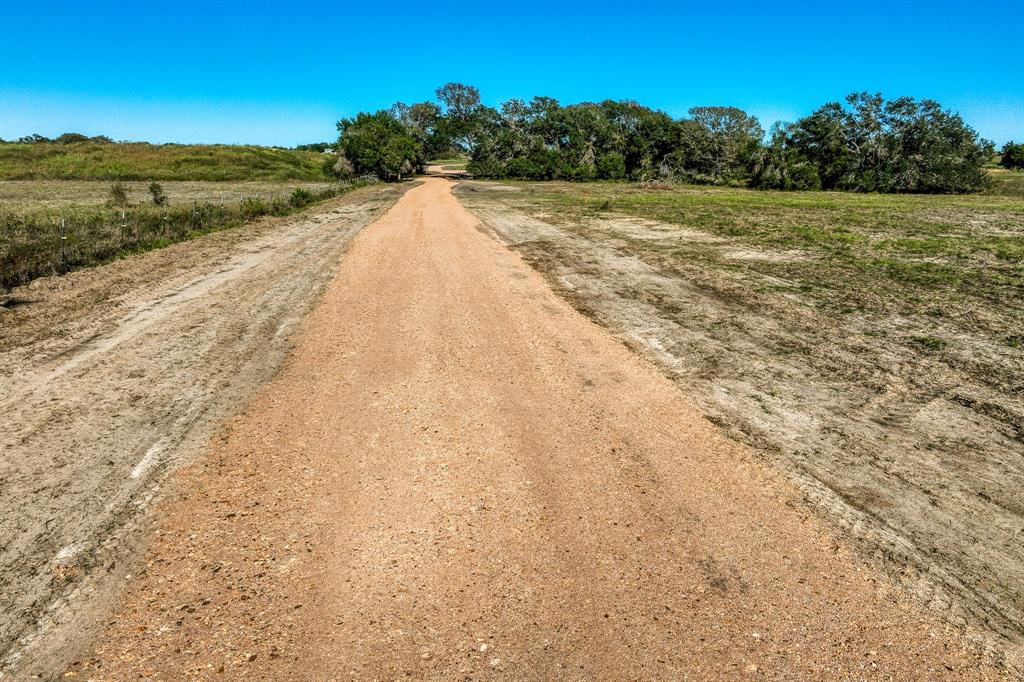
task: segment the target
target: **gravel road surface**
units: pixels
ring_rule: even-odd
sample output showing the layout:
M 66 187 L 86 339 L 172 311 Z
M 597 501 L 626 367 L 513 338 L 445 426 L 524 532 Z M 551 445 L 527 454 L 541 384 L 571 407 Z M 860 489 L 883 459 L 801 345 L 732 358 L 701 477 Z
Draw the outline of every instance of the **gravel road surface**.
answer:
M 284 366 L 180 473 L 162 508 L 146 560 L 129 580 L 88 653 L 68 671 L 93 679 L 673 679 L 999 679 L 1002 674 L 962 648 L 958 638 L 856 557 L 833 531 L 810 515 L 787 480 L 707 421 L 668 378 L 555 296 L 539 274 L 493 238 L 453 196 L 449 179 L 428 177 L 355 238 L 321 299 L 300 324 Z M 122 481 L 175 431 L 193 399 L 186 399 L 119 468 Z M 106 360 L 110 379 L 130 372 L 128 347 Z M 182 323 L 165 341 L 210 334 L 198 321 Z M 233 332 L 268 335 L 258 318 Z M 229 298 L 201 319 L 235 312 Z M 265 305 L 286 269 L 267 279 Z M 55 554 L 75 538 L 62 536 L 47 547 Z M 184 361 L 168 366 L 169 378 L 185 370 Z M 139 428 L 129 420 L 111 438 Z M 220 389 L 205 383 L 195 395 L 202 396 Z

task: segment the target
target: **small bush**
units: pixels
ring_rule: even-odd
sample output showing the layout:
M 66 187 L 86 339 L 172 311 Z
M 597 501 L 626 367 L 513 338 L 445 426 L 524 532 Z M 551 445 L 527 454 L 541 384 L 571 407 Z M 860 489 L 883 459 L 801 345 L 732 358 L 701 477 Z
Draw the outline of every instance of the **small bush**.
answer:
M 148 188 L 155 206 L 164 206 L 167 202 L 167 197 L 160 184 L 156 182 L 151 182 Z
M 330 174 L 342 179 L 346 179 L 354 177 L 355 173 L 355 168 L 351 161 L 343 154 L 338 154 L 336 161 L 329 158 L 325 160 L 325 165 L 329 166 Z
M 942 349 L 947 345 L 945 341 L 941 339 L 929 336 L 914 336 L 910 338 L 911 342 L 920 347 L 930 351 L 937 351 Z
M 124 207 L 128 205 L 127 189 L 124 184 L 118 181 L 111 186 L 109 194 L 110 194 L 109 203 L 110 205 L 118 207 Z
M 269 206 L 269 213 L 272 215 L 286 215 L 293 207 L 289 199 L 286 199 L 282 197 L 274 197 Z
M 312 193 L 305 189 L 297 186 L 293 191 L 290 197 L 289 201 L 292 206 L 298 208 L 305 206 L 314 200 Z
M 268 214 L 270 212 L 267 204 L 262 199 L 254 197 L 244 198 L 240 203 L 240 211 L 245 219 L 250 219 Z

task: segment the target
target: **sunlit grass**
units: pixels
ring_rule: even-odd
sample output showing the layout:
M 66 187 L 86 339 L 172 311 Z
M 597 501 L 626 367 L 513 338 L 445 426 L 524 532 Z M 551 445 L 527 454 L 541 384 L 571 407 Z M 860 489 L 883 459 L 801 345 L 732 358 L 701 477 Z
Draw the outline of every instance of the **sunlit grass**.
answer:
M 154 145 L 146 143 L 102 143 L 83 142 L 67 144 L 41 143 L 32 144 L 0 143 L 0 179 L 13 180 L 22 179 L 185 180 L 225 181 L 230 180 L 325 180 L 324 164 L 331 159 L 320 152 L 237 145 Z
M 796 293 L 809 303 L 842 312 L 871 309 L 906 314 L 944 315 L 944 306 L 955 304 L 962 312 L 972 299 L 984 307 L 1003 306 L 1024 307 L 1024 202 L 1019 197 L 996 195 L 889 195 L 828 192 L 770 192 L 736 188 L 682 187 L 653 188 L 623 183 L 506 183 L 522 188 L 521 192 L 494 192 L 501 200 L 517 203 L 543 218 L 566 226 L 585 225 L 595 219 L 625 217 L 648 219 L 684 228 L 677 234 L 666 232 L 657 239 L 638 238 L 609 226 L 610 233 L 647 258 L 664 263 L 714 263 L 714 267 L 768 277 L 769 285 Z M 729 248 L 782 256 L 739 261 L 722 256 Z M 716 241 L 692 239 L 692 231 L 704 232 Z

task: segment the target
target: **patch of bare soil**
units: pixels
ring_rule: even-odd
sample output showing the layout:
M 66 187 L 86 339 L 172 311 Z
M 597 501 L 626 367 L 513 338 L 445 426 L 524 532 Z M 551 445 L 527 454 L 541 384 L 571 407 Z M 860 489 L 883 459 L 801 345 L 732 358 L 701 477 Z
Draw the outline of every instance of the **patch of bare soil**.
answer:
M 152 501 L 160 497 L 165 475 L 207 440 L 215 423 L 236 411 L 255 388 L 273 375 L 287 352 L 290 334 L 325 288 L 352 236 L 395 202 L 406 187 L 365 187 L 288 219 L 270 219 L 57 278 L 44 278 L 11 292 L 0 314 L 0 499 L 0 669 L 17 679 L 61 669 L 87 638 L 111 591 L 131 569 Z
M 738 438 L 753 445 L 800 487 L 810 504 L 852 538 L 862 553 L 1018 675 L 1024 668 L 1024 390 L 1021 353 L 972 338 L 958 339 L 957 349 L 932 356 L 886 340 L 907 332 L 906 320 L 831 316 L 806 304 L 786 283 L 742 270 L 663 256 L 639 246 L 664 234 L 686 234 L 686 228 L 627 218 L 588 216 L 575 223 L 529 216 L 507 193 L 490 192 L 480 183 L 456 193 L 482 219 L 486 230 L 521 253 L 561 295 L 632 348 L 658 364 L 710 419 Z M 710 262 L 789 259 L 789 252 L 756 254 L 697 236 L 705 248 L 721 251 Z

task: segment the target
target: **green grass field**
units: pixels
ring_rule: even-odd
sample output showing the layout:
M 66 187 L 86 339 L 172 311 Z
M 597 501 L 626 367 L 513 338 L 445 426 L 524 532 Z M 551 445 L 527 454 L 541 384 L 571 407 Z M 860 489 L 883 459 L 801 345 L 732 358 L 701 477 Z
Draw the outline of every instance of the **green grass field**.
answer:
M 467 158 L 453 157 L 452 158 L 440 159 L 429 161 L 427 165 L 431 166 L 435 165 L 440 166 L 442 170 L 449 171 L 457 170 L 461 171 L 465 170 L 468 162 Z
M 438 159 L 429 161 L 427 165 L 438 165 L 442 166 L 453 165 L 459 165 L 463 166 L 467 163 L 467 159 L 458 157 L 451 157 L 453 158 Z
M 561 225 L 585 224 L 588 219 L 625 217 L 652 220 L 686 229 L 653 238 L 632 238 L 625 231 L 615 236 L 628 242 L 628 250 L 665 263 L 703 263 L 712 269 L 752 273 L 760 278 L 763 287 L 794 296 L 839 315 L 858 312 L 944 317 L 975 315 L 1009 344 L 1020 343 L 1020 330 L 1012 330 L 1024 308 L 1024 200 L 1018 195 L 888 195 L 827 192 L 781 192 L 695 186 L 654 189 L 622 183 L 548 183 L 504 183 L 522 191 L 500 193 L 504 200 Z M 709 239 L 691 237 L 689 230 L 708 235 Z
M 34 144 L 0 143 L 0 180 L 72 179 L 77 180 L 165 180 L 198 181 L 286 180 L 325 181 L 324 164 L 334 158 L 319 152 L 251 146 L 213 145 L 154 145 L 146 143 L 102 143 L 82 142 L 67 144 L 39 143 Z
M 209 145 L 153 145 L 145 143 L 0 143 L 0 288 L 11 288 L 42 275 L 58 273 L 103 262 L 129 253 L 153 249 L 204 233 L 237 225 L 264 215 L 283 215 L 345 190 L 336 183 L 329 182 L 323 167 L 334 159 L 319 152 L 247 146 Z M 113 180 L 121 181 L 127 194 L 126 206 L 110 206 Z M 155 206 L 149 191 L 149 182 L 158 180 L 167 199 L 163 206 Z

